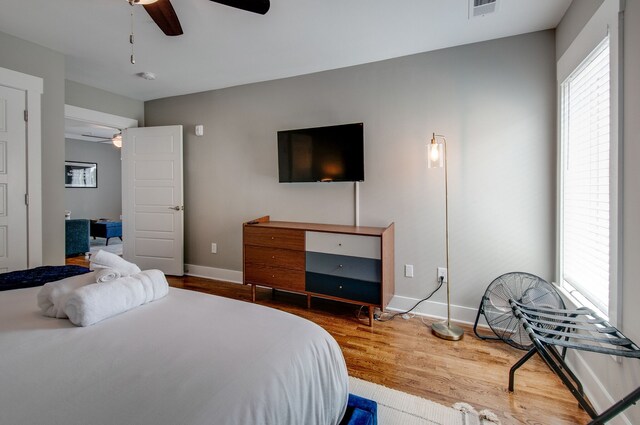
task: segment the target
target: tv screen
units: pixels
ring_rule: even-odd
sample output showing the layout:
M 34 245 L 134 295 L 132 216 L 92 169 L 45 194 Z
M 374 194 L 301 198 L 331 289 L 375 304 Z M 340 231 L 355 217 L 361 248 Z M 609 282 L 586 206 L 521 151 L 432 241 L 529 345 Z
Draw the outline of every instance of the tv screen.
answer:
M 278 131 L 278 150 L 279 182 L 325 182 L 364 181 L 364 128 L 363 123 L 348 124 L 332 126 L 283 131 Z

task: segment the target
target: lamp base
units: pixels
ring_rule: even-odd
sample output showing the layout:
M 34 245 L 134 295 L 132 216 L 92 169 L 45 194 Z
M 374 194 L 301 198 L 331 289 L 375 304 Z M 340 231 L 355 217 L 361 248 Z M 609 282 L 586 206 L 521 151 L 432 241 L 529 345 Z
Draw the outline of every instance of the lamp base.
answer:
M 464 330 L 460 327 L 447 322 L 446 320 L 442 322 L 436 322 L 431 325 L 432 333 L 436 336 L 443 339 L 453 341 L 457 341 L 463 338 L 464 334 Z

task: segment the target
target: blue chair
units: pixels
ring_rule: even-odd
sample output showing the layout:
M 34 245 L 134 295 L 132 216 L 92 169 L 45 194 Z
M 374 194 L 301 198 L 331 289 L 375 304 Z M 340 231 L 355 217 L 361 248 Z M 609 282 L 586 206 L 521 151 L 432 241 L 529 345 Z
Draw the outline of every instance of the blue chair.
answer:
M 90 251 L 89 234 L 89 219 L 71 219 L 69 220 L 65 220 L 65 255 L 68 257 L 86 253 Z

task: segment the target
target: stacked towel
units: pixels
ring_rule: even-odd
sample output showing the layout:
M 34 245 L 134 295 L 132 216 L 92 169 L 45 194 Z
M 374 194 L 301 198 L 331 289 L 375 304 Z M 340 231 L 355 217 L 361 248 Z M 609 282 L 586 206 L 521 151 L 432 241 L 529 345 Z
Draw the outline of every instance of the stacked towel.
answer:
M 99 268 L 94 272 L 96 277 L 95 283 L 106 283 L 118 279 L 122 277 L 122 273 L 117 270 L 109 268 Z
M 116 270 L 124 277 L 132 275 L 141 272 L 141 269 L 135 264 L 127 261 L 115 254 L 100 250 L 91 260 L 90 265 L 90 269 L 93 270 L 108 268 Z
M 168 283 L 163 272 L 159 270 L 147 270 L 131 276 L 120 278 L 107 283 L 86 285 L 75 290 L 68 298 L 64 309 L 71 322 L 78 326 L 88 326 L 152 301 L 162 298 L 168 294 Z
M 56 318 L 67 318 L 64 308 L 68 298 L 74 290 L 86 285 L 96 282 L 96 272 L 91 272 L 80 275 L 74 276 L 57 281 L 46 283 L 39 291 L 37 297 L 37 303 L 42 312 L 46 316 Z

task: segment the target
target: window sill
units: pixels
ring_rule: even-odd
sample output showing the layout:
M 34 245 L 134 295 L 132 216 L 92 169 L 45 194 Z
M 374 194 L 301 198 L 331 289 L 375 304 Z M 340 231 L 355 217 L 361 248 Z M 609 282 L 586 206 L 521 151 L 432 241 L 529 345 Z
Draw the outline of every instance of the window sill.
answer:
M 587 299 L 578 292 L 578 290 L 572 287 L 567 283 L 560 284 L 556 282 L 552 283 L 563 297 L 565 302 L 569 305 L 566 306 L 572 309 L 576 309 L 582 307 L 586 307 L 594 311 L 603 318 L 607 321 L 610 322 L 609 316 L 603 312 L 597 307 Z

